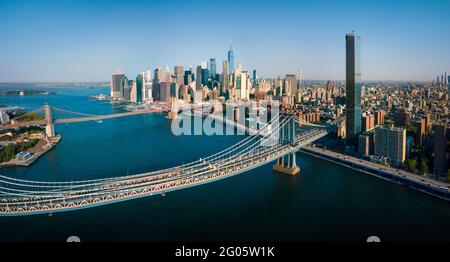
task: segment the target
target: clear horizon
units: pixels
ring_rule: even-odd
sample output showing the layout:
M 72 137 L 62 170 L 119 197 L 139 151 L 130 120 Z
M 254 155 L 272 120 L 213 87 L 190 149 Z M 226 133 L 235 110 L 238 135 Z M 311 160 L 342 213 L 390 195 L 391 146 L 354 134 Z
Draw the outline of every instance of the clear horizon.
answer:
M 47 1 L 5 0 L 0 2 L 0 28 L 3 38 L 0 44 L 0 83 L 33 82 L 107 82 L 113 72 L 120 70 L 132 78 L 149 66 L 152 70 L 159 64 L 163 69 L 167 64 L 173 72 L 173 65 L 197 66 L 215 56 L 220 74 L 229 46 L 233 45 L 236 65 L 241 62 L 244 69 L 250 71 L 256 69 L 258 77 L 272 78 L 290 73 L 298 75 L 301 68 L 306 79 L 342 81 L 345 77 L 345 34 L 352 31 L 361 36 L 362 77 L 364 81 L 434 81 L 437 75 L 450 71 L 450 60 L 446 59 L 450 42 L 449 15 L 450 1 L 426 1 L 420 0 L 402 1 L 373 0 L 361 1 L 354 0 L 340 1 L 294 1 L 282 0 L 275 3 L 268 1 L 255 1 L 214 3 L 210 1 L 97 1 L 73 0 Z

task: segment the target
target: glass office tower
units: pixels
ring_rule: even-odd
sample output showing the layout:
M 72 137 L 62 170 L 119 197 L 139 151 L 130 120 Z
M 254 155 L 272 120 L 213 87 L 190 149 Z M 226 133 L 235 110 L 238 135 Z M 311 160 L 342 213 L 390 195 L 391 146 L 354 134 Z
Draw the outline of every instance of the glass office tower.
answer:
M 210 58 L 210 60 L 208 66 L 209 72 L 209 76 L 210 76 L 214 78 L 216 74 L 216 59 L 214 58 Z
M 234 53 L 232 49 L 232 47 L 230 47 L 230 50 L 228 52 L 228 64 L 229 74 L 232 74 L 234 71 Z
M 145 83 L 144 79 L 145 73 L 140 73 L 136 78 L 136 102 L 143 102 L 144 98 L 143 99 L 143 95 L 145 92 Z
M 346 135 L 348 143 L 354 143 L 358 134 L 361 132 L 361 82 L 360 59 L 360 37 L 353 34 L 355 33 L 346 34 Z

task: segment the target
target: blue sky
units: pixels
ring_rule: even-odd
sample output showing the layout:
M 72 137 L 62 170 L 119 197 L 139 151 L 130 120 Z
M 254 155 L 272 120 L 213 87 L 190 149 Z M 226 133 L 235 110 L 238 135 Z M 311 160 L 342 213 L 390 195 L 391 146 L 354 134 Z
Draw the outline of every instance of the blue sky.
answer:
M 450 70 L 450 0 L 345 0 L 327 1 L 323 0 L 295 1 L 280 0 L 264 1 L 211 1 L 184 0 L 180 1 L 96 0 L 0 0 L 0 82 L 15 81 L 109 81 L 112 72 L 120 70 L 132 77 L 149 66 L 153 69 L 157 65 L 172 67 L 176 64 L 195 66 L 215 56 L 221 73 L 221 61 L 225 59 L 231 43 L 235 53 L 235 63 L 240 62 L 246 70 L 256 69 L 259 76 L 269 77 L 291 73 L 297 74 L 302 67 L 306 79 L 340 80 L 345 78 L 345 34 L 353 30 L 361 36 L 362 68 L 363 80 L 433 80 L 437 74 Z

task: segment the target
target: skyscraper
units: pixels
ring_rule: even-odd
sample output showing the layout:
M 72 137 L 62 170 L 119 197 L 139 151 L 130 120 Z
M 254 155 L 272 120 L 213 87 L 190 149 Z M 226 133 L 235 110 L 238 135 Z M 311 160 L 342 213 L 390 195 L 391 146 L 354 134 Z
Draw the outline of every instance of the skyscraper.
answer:
M 375 125 L 383 125 L 384 123 L 385 111 L 380 109 L 375 112 Z
M 129 100 L 132 102 L 138 102 L 137 99 L 138 99 L 137 96 L 138 98 L 137 89 L 137 85 L 135 81 L 130 80 L 128 83 L 128 85 L 130 89 L 130 93 L 129 97 L 130 96 Z
M 367 132 L 363 132 L 362 134 L 358 136 L 358 153 L 361 155 L 366 156 L 370 155 L 370 137 Z
M 160 101 L 163 102 L 169 103 L 170 101 L 170 95 L 171 83 L 169 82 L 162 82 L 160 85 Z
M 364 113 L 363 113 L 361 117 L 362 119 L 362 125 L 361 130 L 362 132 L 370 130 L 374 128 L 375 118 L 374 114 Z
M 151 90 L 153 101 L 160 101 L 161 95 L 161 84 L 159 83 L 153 83 L 152 86 L 152 92 Z
M 202 68 L 202 84 L 203 86 L 207 86 L 208 85 L 209 75 L 209 70 L 206 68 Z
M 446 120 L 439 123 L 434 126 L 435 134 L 434 142 L 434 146 L 433 150 L 434 154 L 433 164 L 434 168 L 434 173 L 437 175 L 445 174 L 447 171 L 446 149 L 447 145 L 446 140 L 447 142 L 447 122 Z
M 126 79 L 125 74 L 124 74 L 120 72 L 117 72 L 112 74 L 111 86 L 111 90 L 110 94 L 112 98 L 117 99 L 123 98 L 124 83 L 124 79 Z
M 232 46 L 230 46 L 230 50 L 228 52 L 228 62 L 229 70 L 229 74 L 232 74 L 234 71 L 234 53 L 232 49 Z
M 152 77 L 151 74 L 151 70 L 149 66 L 146 73 L 146 83 L 150 84 L 151 82 Z
M 217 71 L 216 68 L 216 59 L 214 58 L 210 58 L 208 66 L 209 72 L 209 76 L 214 77 L 215 77 Z
M 165 77 L 164 81 L 170 83 L 172 80 L 172 78 L 169 67 L 167 66 L 166 65 L 165 73 Z
M 184 67 L 181 65 L 178 65 L 174 66 L 174 74 L 176 83 L 180 86 L 184 84 Z
M 145 72 L 141 72 L 136 78 L 136 102 L 143 102 L 145 93 Z
M 162 82 L 162 70 L 160 66 L 158 66 L 154 71 L 153 83 L 156 84 L 158 84 Z
M 422 120 L 418 120 L 414 121 L 414 127 L 415 125 L 417 132 L 416 130 L 415 144 L 419 147 L 423 146 L 425 138 L 426 138 L 426 126 L 425 119 L 420 119 Z
M 224 94 L 228 90 L 229 86 L 229 76 L 228 61 L 224 60 L 226 61 L 223 61 L 223 65 L 222 82 L 222 88 L 221 93 Z
M 184 84 L 186 85 L 190 85 L 193 80 L 194 82 L 194 75 L 193 77 L 191 66 L 188 71 L 187 69 L 184 73 Z
M 237 68 L 234 70 L 233 71 L 235 75 L 240 75 L 242 71 L 242 65 L 239 63 L 238 62 Z
M 332 81 L 330 80 L 328 80 L 326 86 L 326 90 L 330 92 L 331 92 L 333 88 Z
M 302 87 L 304 82 L 304 74 L 303 69 L 300 69 L 299 77 L 300 79 L 299 78 L 300 84 L 301 88 Z
M 243 71 L 238 75 L 236 77 L 236 89 L 237 95 L 236 93 L 237 98 L 247 100 L 249 99 L 250 87 L 250 81 L 249 76 L 247 71 Z
M 411 124 L 412 115 L 411 112 L 407 112 L 404 108 L 401 108 L 397 110 L 394 115 L 394 122 L 396 126 L 406 127 L 407 126 Z
M 131 93 L 133 84 L 133 80 L 128 80 L 125 76 L 122 82 L 123 83 L 123 87 L 122 98 L 128 101 L 129 100 L 131 100 Z
M 172 82 L 171 84 L 170 82 L 170 97 L 178 98 L 179 96 L 179 92 L 178 94 L 179 90 L 178 91 L 179 87 L 179 86 L 176 82 Z
M 346 34 L 346 135 L 350 143 L 355 142 L 356 137 L 361 131 L 361 83 L 360 60 L 360 37 L 353 34 L 355 33 Z
M 374 136 L 375 144 L 374 153 L 379 156 L 388 158 L 388 162 L 396 166 L 400 166 L 404 161 L 406 157 L 406 130 L 403 128 L 399 128 L 383 126 L 377 126 L 375 129 L 375 138 Z
M 284 89 L 285 95 L 290 96 L 295 96 L 297 92 L 297 80 L 295 75 L 293 74 L 286 74 L 284 83 L 285 85 Z
M 280 77 L 278 76 L 277 75 L 274 86 L 275 90 L 275 95 L 277 96 L 281 96 L 283 92 L 282 87 L 282 81 Z
M 203 76 L 202 72 L 203 74 L 202 68 L 201 66 L 197 66 L 196 71 L 196 91 L 201 91 L 202 89 Z

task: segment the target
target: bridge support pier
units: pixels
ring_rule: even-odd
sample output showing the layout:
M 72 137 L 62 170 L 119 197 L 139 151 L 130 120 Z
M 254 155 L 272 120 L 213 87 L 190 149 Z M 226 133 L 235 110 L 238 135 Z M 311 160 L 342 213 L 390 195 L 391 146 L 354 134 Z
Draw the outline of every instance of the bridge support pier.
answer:
M 300 167 L 299 167 L 296 165 L 292 166 L 288 166 L 280 165 L 278 163 L 273 166 L 273 170 L 280 173 L 292 175 L 296 175 L 300 173 Z
M 300 171 L 300 167 L 296 165 L 296 152 L 292 152 L 288 154 L 287 155 L 287 162 L 286 164 L 284 160 L 285 156 L 280 157 L 277 161 L 277 163 L 273 166 L 273 170 L 277 172 L 292 175 L 296 175 L 301 172 Z M 287 129 L 288 137 L 291 141 L 291 143 L 294 143 L 295 139 L 295 121 L 293 118 L 292 121 L 288 124 Z M 282 129 L 281 131 L 280 129 L 281 136 L 281 140 L 284 141 L 284 134 L 286 130 Z

